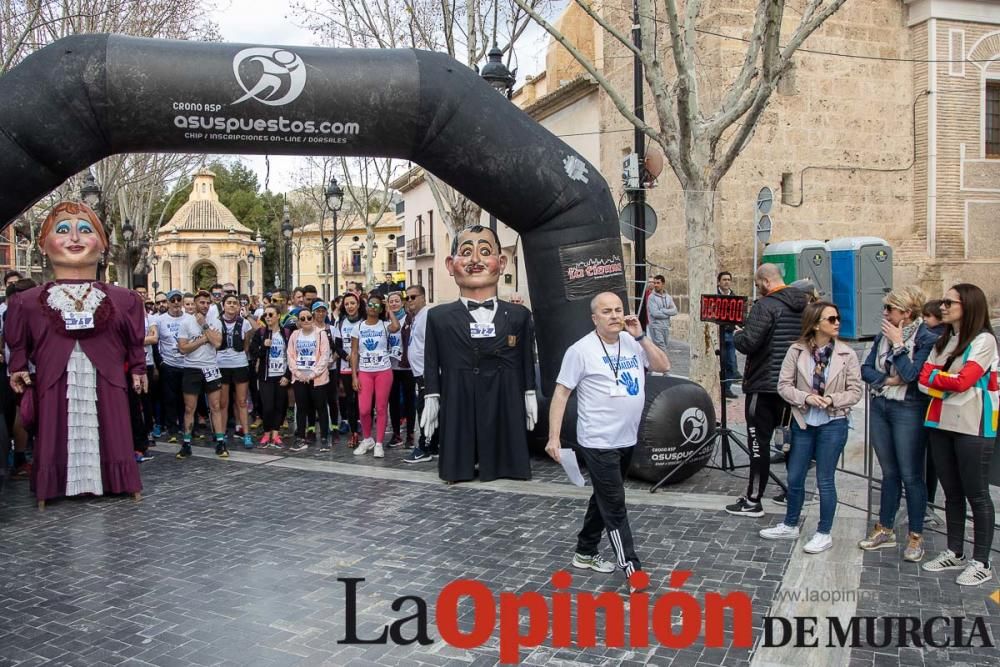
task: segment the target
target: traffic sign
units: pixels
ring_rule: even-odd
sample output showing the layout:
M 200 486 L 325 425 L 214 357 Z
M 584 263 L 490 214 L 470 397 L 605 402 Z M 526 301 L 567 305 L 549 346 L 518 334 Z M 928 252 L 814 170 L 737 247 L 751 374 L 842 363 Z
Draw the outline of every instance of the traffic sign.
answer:
M 755 232 L 758 242 L 765 244 L 769 242 L 771 235 L 772 221 L 769 215 L 761 215 L 756 222 Z

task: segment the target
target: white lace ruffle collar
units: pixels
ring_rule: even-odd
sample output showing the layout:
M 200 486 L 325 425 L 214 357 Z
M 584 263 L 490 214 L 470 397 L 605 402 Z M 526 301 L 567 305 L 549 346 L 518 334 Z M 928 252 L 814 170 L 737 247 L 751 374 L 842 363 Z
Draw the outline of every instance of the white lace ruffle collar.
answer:
M 106 296 L 94 283 L 87 283 L 59 284 L 57 283 L 48 288 L 47 305 L 57 311 L 62 313 L 77 312 L 75 301 L 82 300 L 83 307 L 82 312 L 94 313 Z

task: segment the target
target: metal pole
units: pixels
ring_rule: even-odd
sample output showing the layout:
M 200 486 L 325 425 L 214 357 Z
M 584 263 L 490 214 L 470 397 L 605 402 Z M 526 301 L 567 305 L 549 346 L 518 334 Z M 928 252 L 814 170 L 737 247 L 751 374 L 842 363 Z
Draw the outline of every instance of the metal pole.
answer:
M 336 297 L 339 291 L 339 277 L 338 272 L 339 268 L 338 261 L 338 235 L 337 230 L 338 212 L 334 209 L 332 222 L 333 228 L 333 236 L 332 240 L 333 246 L 333 265 L 334 285 L 330 297 L 331 301 L 336 299 Z
M 758 247 L 756 215 L 756 208 L 753 216 L 751 216 L 754 221 L 752 228 L 753 263 L 751 274 L 751 276 L 755 278 L 757 268 L 758 256 Z M 757 287 L 755 279 L 752 279 L 752 300 L 756 302 L 757 296 Z
M 630 191 L 630 199 L 635 205 L 634 253 L 635 257 L 635 307 L 633 312 L 638 313 L 642 305 L 646 280 L 645 196 L 643 187 L 644 137 L 642 130 L 636 127 L 634 131 L 634 144 L 639 166 L 639 189 Z M 637 54 L 633 60 L 634 112 L 639 121 L 644 120 L 643 105 L 643 68 L 641 60 Z M 639 22 L 639 11 L 638 0 L 633 0 L 633 20 L 632 33 L 634 45 L 641 51 L 642 40 Z

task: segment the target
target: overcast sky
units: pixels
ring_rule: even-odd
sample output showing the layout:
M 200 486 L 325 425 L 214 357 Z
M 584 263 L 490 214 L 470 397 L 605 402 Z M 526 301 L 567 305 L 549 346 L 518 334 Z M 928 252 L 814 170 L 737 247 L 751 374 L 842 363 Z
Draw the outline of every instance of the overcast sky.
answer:
M 311 33 L 300 26 L 287 0 L 218 0 L 218 7 L 212 14 L 212 18 L 218 25 L 224 41 L 267 45 L 316 46 L 316 41 Z M 544 55 L 548 37 L 540 27 L 533 25 L 526 30 L 515 51 L 518 61 L 518 78 L 520 84 L 526 74 L 534 74 L 544 67 Z M 276 193 L 294 188 L 293 176 L 300 158 L 285 156 L 270 156 L 270 189 Z M 266 169 L 264 156 L 241 156 L 243 160 L 257 172 L 262 188 L 265 184 Z

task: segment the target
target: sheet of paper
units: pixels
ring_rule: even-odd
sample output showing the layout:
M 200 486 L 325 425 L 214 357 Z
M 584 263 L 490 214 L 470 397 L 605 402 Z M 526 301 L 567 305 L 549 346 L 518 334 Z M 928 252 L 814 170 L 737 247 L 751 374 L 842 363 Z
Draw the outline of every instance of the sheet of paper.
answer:
M 576 455 L 574 450 L 566 448 L 560 448 L 560 462 L 571 482 L 577 486 L 585 486 L 586 484 L 579 467 Z

